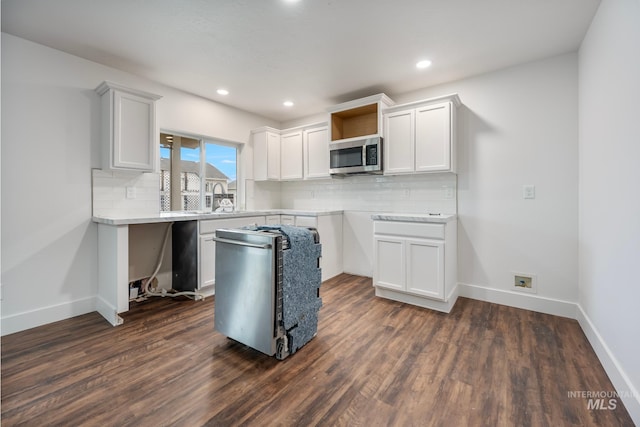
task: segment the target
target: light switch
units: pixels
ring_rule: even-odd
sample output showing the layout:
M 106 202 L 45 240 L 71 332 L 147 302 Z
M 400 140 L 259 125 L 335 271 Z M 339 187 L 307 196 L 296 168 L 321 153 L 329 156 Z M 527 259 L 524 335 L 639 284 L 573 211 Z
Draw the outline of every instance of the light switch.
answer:
M 535 186 L 533 185 L 524 185 L 523 188 L 523 198 L 526 199 L 535 199 Z
M 454 197 L 454 192 L 452 187 L 448 186 L 443 186 L 444 192 L 444 198 L 447 199 L 453 199 Z

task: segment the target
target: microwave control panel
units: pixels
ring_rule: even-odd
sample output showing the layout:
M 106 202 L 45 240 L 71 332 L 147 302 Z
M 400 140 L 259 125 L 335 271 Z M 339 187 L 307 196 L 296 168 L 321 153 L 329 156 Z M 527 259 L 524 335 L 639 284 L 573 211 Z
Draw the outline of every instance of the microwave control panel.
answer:
M 366 147 L 366 164 L 367 166 L 372 165 L 377 165 L 378 163 L 378 146 L 376 145 L 369 145 L 367 146 Z

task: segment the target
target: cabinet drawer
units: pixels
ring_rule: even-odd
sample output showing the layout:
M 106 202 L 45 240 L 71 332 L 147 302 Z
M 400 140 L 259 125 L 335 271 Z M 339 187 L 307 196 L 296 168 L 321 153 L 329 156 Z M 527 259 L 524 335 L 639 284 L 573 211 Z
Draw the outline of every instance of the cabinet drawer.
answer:
M 445 224 L 427 223 L 395 222 L 391 221 L 374 221 L 374 233 L 398 236 L 422 238 L 435 239 L 444 239 L 445 235 Z
M 266 217 L 266 224 L 269 225 L 273 225 L 280 224 L 281 222 L 281 220 L 280 215 L 269 215 L 267 216 Z
M 317 219 L 316 217 L 304 216 L 296 216 L 295 219 L 295 225 L 299 227 L 317 227 Z
M 199 233 L 202 234 L 213 233 L 216 229 L 223 228 L 237 228 L 245 226 L 254 224 L 261 225 L 265 223 L 265 217 L 246 217 L 226 219 L 210 220 L 201 220 L 199 226 Z
M 281 215 L 280 218 L 280 223 L 284 225 L 292 225 L 292 227 L 295 223 L 295 219 L 294 216 L 286 215 Z

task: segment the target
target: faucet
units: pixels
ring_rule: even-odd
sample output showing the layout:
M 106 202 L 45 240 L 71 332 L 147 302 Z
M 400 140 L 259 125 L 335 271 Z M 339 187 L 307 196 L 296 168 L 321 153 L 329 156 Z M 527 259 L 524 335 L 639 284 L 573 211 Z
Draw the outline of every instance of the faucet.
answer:
M 219 194 L 224 194 L 224 188 L 220 182 L 216 182 L 213 187 L 212 192 L 212 197 L 211 206 L 212 210 L 215 210 L 215 194 L 217 186 L 220 186 L 221 190 L 221 193 Z

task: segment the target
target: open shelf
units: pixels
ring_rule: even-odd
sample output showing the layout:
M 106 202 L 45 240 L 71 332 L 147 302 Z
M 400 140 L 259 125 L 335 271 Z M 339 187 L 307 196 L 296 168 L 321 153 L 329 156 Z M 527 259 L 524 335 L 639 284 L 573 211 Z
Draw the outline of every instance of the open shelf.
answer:
M 378 133 L 378 103 L 375 103 L 337 112 L 331 114 L 331 140 L 335 141 L 350 138 L 370 135 Z

